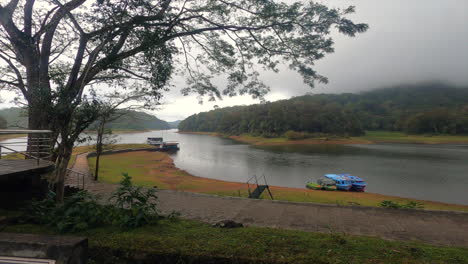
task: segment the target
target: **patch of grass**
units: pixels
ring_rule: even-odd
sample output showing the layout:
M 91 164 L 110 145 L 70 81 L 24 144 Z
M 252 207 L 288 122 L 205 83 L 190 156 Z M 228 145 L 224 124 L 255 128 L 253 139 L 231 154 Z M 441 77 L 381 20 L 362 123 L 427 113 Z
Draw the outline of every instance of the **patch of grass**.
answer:
M 366 131 L 366 136 L 359 137 L 374 142 L 397 143 L 408 143 L 431 144 L 457 143 L 468 143 L 468 135 L 409 135 L 401 132 L 383 131 Z
M 128 172 L 133 178 L 135 185 L 150 187 L 156 186 L 162 189 L 169 189 L 187 191 L 211 194 L 223 196 L 248 197 L 248 188 L 246 184 L 198 177 L 191 175 L 186 172 L 175 167 L 171 159 L 166 153 L 141 151 L 143 152 L 138 152 L 124 153 L 102 156 L 101 160 L 100 181 L 111 183 L 117 183 L 120 179 L 121 172 Z M 281 200 L 295 202 L 307 202 L 346 205 L 355 205 L 379 207 L 380 203 L 384 200 L 391 200 L 403 204 L 407 204 L 413 202 L 420 204 L 426 209 L 431 210 L 441 210 L 468 211 L 468 206 L 448 204 L 438 202 L 424 201 L 371 193 L 328 191 L 320 191 L 296 188 L 291 188 L 270 186 L 272 193 L 275 200 Z M 94 171 L 94 166 L 95 158 L 89 158 L 90 171 Z M 261 198 L 266 199 L 271 199 L 266 191 Z
M 195 221 L 182 220 L 174 221 L 163 219 L 156 225 L 152 225 L 125 231 L 112 227 L 103 227 L 76 234 L 89 237 L 89 252 L 92 259 L 97 263 L 122 263 L 113 258 L 131 258 L 132 256 L 157 255 L 161 256 L 174 255 L 190 260 L 202 257 L 225 258 L 231 259 L 233 263 L 237 263 L 241 260 L 250 260 L 250 263 L 399 263 L 468 263 L 468 249 L 462 248 L 439 247 L 416 243 L 383 240 L 375 238 L 355 236 L 333 232 L 333 230 L 328 234 L 254 227 L 227 229 L 217 228 L 210 225 Z M 6 227 L 5 232 L 40 233 L 50 234 L 55 233 L 50 229 L 42 226 L 32 225 L 16 225 Z

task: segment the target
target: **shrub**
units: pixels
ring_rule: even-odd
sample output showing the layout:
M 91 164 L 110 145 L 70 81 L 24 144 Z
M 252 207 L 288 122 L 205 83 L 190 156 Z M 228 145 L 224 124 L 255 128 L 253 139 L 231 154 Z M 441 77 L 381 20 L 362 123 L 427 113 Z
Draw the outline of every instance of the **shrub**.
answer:
M 26 219 L 35 223 L 46 225 L 51 227 L 59 232 L 76 232 L 107 225 L 115 225 L 126 228 L 132 228 L 156 222 L 158 218 L 158 212 L 156 206 L 156 189 L 150 189 L 145 191 L 140 187 L 134 187 L 128 174 L 124 174 L 119 188 L 112 194 L 109 205 L 104 205 L 98 201 L 97 197 L 85 191 L 80 191 L 70 196 L 65 198 L 63 203 L 57 203 L 55 200 L 55 193 L 50 192 L 45 200 L 32 202 L 26 213 Z
M 157 198 L 156 193 L 156 189 L 152 188 L 145 191 L 140 187 L 133 186 L 130 176 L 126 173 L 124 173 L 123 178 L 118 189 L 113 194 L 110 199 L 111 203 L 119 210 L 119 225 L 126 227 L 137 227 L 154 222 L 158 215 L 158 211 L 156 205 Z
M 76 232 L 85 230 L 91 228 L 105 225 L 108 220 L 110 207 L 101 205 L 97 201 L 96 197 L 85 191 L 81 191 L 65 198 L 63 203 L 57 203 L 55 200 L 55 193 L 51 192 L 49 193 L 47 198 L 41 201 L 32 202 L 27 215 L 29 220 L 39 224 L 43 224 L 51 227 L 60 232 Z

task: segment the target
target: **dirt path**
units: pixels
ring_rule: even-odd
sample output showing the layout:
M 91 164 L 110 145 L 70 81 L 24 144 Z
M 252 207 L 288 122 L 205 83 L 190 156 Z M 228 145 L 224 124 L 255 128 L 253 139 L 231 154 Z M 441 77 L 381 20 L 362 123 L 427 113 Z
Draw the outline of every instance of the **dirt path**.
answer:
M 419 241 L 431 244 L 440 245 L 468 247 L 468 213 L 456 212 L 414 210 L 401 210 L 353 206 L 342 206 L 306 203 L 298 203 L 230 197 L 221 197 L 195 193 L 167 190 L 161 190 L 157 193 L 159 197 L 159 207 L 163 213 L 179 212 L 183 218 L 192 219 L 213 223 L 223 220 L 229 219 L 253 226 L 283 228 L 319 232 L 337 232 L 358 235 L 372 236 L 389 239 L 412 241 Z M 117 185 L 95 182 L 90 178 L 85 181 L 85 186 L 89 191 L 105 195 L 113 191 Z M 83 172 L 88 172 L 86 154 L 79 154 L 72 169 Z

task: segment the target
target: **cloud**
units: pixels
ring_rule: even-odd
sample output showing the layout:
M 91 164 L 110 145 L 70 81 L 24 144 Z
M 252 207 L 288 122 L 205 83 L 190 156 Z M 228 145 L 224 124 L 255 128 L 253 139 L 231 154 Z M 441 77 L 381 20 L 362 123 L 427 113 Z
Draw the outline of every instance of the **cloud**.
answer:
M 329 85 L 319 85 L 313 90 L 304 85 L 300 76 L 284 67 L 279 73 L 264 72 L 261 77 L 271 88 L 271 92 L 266 99 L 272 101 L 302 95 L 308 92 L 319 93 L 332 93 L 353 92 L 406 83 L 436 80 L 445 81 L 460 85 L 468 84 L 468 52 L 467 48 L 468 38 L 468 0 L 389 0 L 385 1 L 367 0 L 329 0 L 321 2 L 333 7 L 345 7 L 355 4 L 357 12 L 349 17 L 357 22 L 364 22 L 370 25 L 369 31 L 351 38 L 334 33 L 335 51 L 316 63 L 316 70 L 330 79 Z M 158 112 L 152 112 L 162 119 L 171 121 L 184 118 L 192 114 L 213 109 L 214 105 L 221 107 L 242 104 L 259 103 L 246 96 L 229 98 L 216 102 L 209 102 L 199 105 L 195 95 L 185 97 L 180 94 L 180 89 L 184 87 L 184 82 L 178 78 L 175 83 L 176 87 L 166 94 L 163 100 L 165 104 Z M 0 107 L 10 106 L 6 102 L 11 97 L 2 91 L 2 97 L 7 100 Z

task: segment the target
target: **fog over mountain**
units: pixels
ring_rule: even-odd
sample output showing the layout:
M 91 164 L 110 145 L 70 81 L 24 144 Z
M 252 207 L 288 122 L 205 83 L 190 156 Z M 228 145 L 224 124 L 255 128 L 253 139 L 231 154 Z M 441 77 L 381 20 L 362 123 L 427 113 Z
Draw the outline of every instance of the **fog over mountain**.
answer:
M 414 0 L 410 1 L 402 0 L 383 1 L 367 0 L 332 0 L 322 2 L 334 7 L 356 6 L 356 13 L 350 16 L 354 21 L 369 23 L 370 29 L 354 38 L 333 34 L 335 45 L 335 52 L 326 56 L 315 65 L 318 72 L 328 77 L 330 82 L 326 85 L 318 85 L 313 91 L 303 83 L 299 75 L 286 69 L 276 73 L 266 72 L 261 77 L 272 89 L 266 100 L 274 101 L 311 92 L 316 93 L 332 93 L 355 92 L 407 83 L 417 83 L 435 80 L 460 85 L 468 84 L 468 50 L 466 46 L 468 42 L 468 1 L 460 0 Z M 195 96 L 182 98 L 178 89 L 174 89 L 164 97 L 168 104 L 157 114 L 167 120 L 179 119 L 196 112 L 211 110 L 216 105 L 221 107 L 259 102 L 246 97 L 225 98 L 222 102 L 206 102 L 202 105 L 198 105 Z M 183 87 L 183 80 L 176 86 Z
M 266 99 L 272 101 L 310 93 L 331 93 L 354 92 L 406 83 L 412 83 L 437 80 L 458 85 L 468 84 L 468 52 L 467 48 L 468 38 L 468 0 L 389 0 L 385 1 L 367 0 L 330 0 L 321 2 L 333 7 L 346 7 L 350 5 L 356 5 L 356 13 L 350 16 L 353 21 L 369 23 L 370 28 L 366 33 L 357 35 L 354 39 L 334 33 L 332 36 L 335 42 L 335 51 L 316 63 L 316 70 L 329 78 L 329 85 L 319 85 L 313 90 L 303 84 L 301 76 L 284 68 L 278 73 L 264 72 L 262 78 L 272 89 Z M 216 104 L 220 107 L 242 104 L 250 104 L 259 102 L 246 96 L 242 97 L 226 98 L 222 101 L 206 102 L 200 106 L 195 95 L 185 97 L 179 94 L 185 83 L 182 77 L 174 76 L 174 88 L 164 96 L 162 109 L 153 113 L 165 120 L 172 121 L 182 119 L 194 113 L 213 109 Z M 7 99 L 1 106 L 8 106 Z M 224 82 L 220 81 L 218 85 L 222 86 Z

